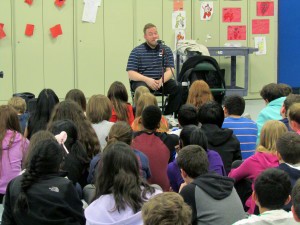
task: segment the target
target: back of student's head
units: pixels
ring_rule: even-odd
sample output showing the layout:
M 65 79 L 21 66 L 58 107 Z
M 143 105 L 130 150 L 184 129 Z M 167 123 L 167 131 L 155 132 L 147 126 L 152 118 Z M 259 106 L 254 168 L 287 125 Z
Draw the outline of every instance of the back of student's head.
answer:
M 292 93 L 292 89 L 291 86 L 284 83 L 279 83 L 278 85 L 280 89 L 280 91 L 284 94 L 282 95 L 287 96 L 291 94 Z
M 285 171 L 275 168 L 271 168 L 262 172 L 257 178 L 255 182 L 254 189 L 259 203 L 261 207 L 266 208 L 271 210 L 282 209 L 287 202 L 289 195 L 291 191 L 291 184 L 290 179 L 288 175 Z
M 139 163 L 135 155 L 130 146 L 123 142 L 116 142 L 107 146 L 102 156 L 99 166 L 99 174 L 96 181 L 96 192 L 95 199 L 105 194 L 113 194 L 115 201 L 115 209 L 119 211 L 124 210 L 128 205 L 134 212 L 138 212 L 141 208 L 143 202 L 146 197 L 146 193 L 150 191 L 152 193 L 155 191 L 146 184 L 141 181 L 139 170 Z M 144 185 L 145 189 L 141 190 L 141 185 Z
M 38 142 L 31 150 L 28 154 L 28 162 L 26 170 L 21 181 L 21 191 L 17 198 L 15 206 L 15 210 L 19 211 L 28 212 L 30 209 L 28 205 L 27 193 L 31 186 L 37 182 L 41 178 L 45 176 L 45 175 L 58 173 L 60 167 L 63 160 L 63 156 L 64 152 L 63 148 L 58 144 L 56 140 L 50 139 L 46 139 L 48 140 L 43 140 Z
M 191 224 L 191 219 L 192 213 L 191 209 L 184 201 L 182 197 L 178 193 L 172 192 L 167 192 L 156 195 L 152 198 L 142 206 L 142 214 L 144 225 L 152 225 L 156 224 L 171 225 L 187 225 Z
M 13 97 L 8 101 L 8 105 L 12 106 L 17 112 L 21 114 L 25 113 L 26 109 L 26 103 L 25 99 L 24 99 L 20 97 L 16 96 L 17 97 Z
M 118 121 L 112 126 L 108 135 L 108 141 L 107 145 L 108 145 L 117 141 L 123 142 L 129 145 L 131 145 L 132 138 L 133 134 L 133 131 L 129 124 L 123 121 Z
M 154 106 L 158 106 L 158 103 L 156 98 L 153 94 L 149 92 L 150 93 L 145 93 L 140 96 L 137 102 L 136 107 L 136 112 L 135 116 L 137 117 L 141 116 L 144 109 L 145 108 L 148 106 L 152 105 Z
M 293 121 L 294 121 L 299 124 L 300 124 L 300 103 L 295 103 L 291 105 L 288 111 L 288 117 L 290 122 Z
M 298 179 L 298 180 L 294 186 L 292 190 L 292 196 L 291 194 L 292 200 L 292 209 L 293 215 L 296 221 L 299 222 L 300 222 L 300 179 Z
M 283 92 L 281 87 L 277 84 L 275 83 L 272 83 L 265 85 L 260 92 L 261 97 L 269 102 L 270 102 L 278 98 L 283 97 L 285 96 L 284 92 Z
M 289 109 L 290 109 L 291 105 L 293 105 L 295 103 L 300 103 L 300 95 L 298 94 L 291 94 L 287 96 L 283 104 L 283 105 L 285 109 L 285 115 L 286 117 Z
M 193 131 L 197 129 L 197 126 L 195 125 L 186 125 L 188 126 L 184 126 L 180 133 L 179 137 L 180 141 L 180 146 L 181 148 L 186 146 L 189 145 L 190 145 L 190 138 Z
M 178 112 L 178 121 L 181 127 L 183 127 L 187 125 L 198 125 L 197 111 L 196 107 L 191 104 L 185 104 L 181 106 Z
M 72 89 L 66 94 L 65 99 L 68 100 L 72 100 L 76 102 L 83 110 L 84 111 L 86 111 L 86 99 L 84 94 L 81 90 L 77 89 Z
M 257 150 L 259 152 L 265 152 L 276 153 L 276 143 L 279 138 L 285 133 L 288 131 L 286 126 L 285 125 L 285 124 L 280 121 L 274 120 L 269 120 L 271 121 L 267 121 L 263 126 L 261 131 L 259 147 L 258 145 Z
M 210 101 L 201 106 L 198 111 L 198 121 L 202 124 L 214 124 L 221 128 L 224 121 L 224 112 L 221 105 L 218 103 L 214 101 Z
M 224 107 L 226 108 L 228 115 L 236 115 L 240 116 L 244 113 L 245 107 L 245 102 L 244 98 L 238 95 L 233 95 L 229 96 L 226 96 L 225 100 L 224 101 Z
M 4 138 L 6 131 L 7 130 L 11 130 L 19 132 L 21 132 L 21 130 L 18 117 L 17 114 L 17 112 L 12 106 L 8 105 L 1 105 L 0 108 L 0 138 Z M 0 147 L 1 149 L 1 144 Z
M 289 164 L 296 164 L 300 163 L 300 135 L 294 132 L 288 132 L 279 137 L 276 144 L 276 146 L 277 150 L 280 154 L 284 162 L 288 163 Z
M 213 96 L 211 92 L 208 84 L 203 80 L 197 80 L 193 82 L 189 90 L 189 94 L 186 103 L 194 105 L 197 108 L 201 107 L 206 102 L 214 100 Z
M 100 94 L 98 95 L 94 95 L 89 99 L 86 112 L 87 118 L 94 124 L 101 122 L 104 120 L 109 120 L 111 116 L 112 112 L 112 106 L 111 102 L 108 97 L 105 96 Z
M 193 145 L 197 145 L 201 147 L 206 151 L 207 151 L 208 147 L 208 142 L 207 138 L 205 134 L 201 129 L 202 128 L 198 127 L 191 133 L 190 138 L 190 144 Z
M 134 94 L 134 105 L 137 105 L 137 103 L 141 95 L 145 93 L 149 93 L 150 91 L 147 87 L 143 86 L 140 86 L 136 88 Z
M 188 145 L 180 150 L 176 159 L 178 164 L 179 168 L 183 169 L 190 178 L 195 178 L 208 172 L 208 168 L 209 164 L 206 152 L 203 148 L 197 145 Z
M 150 130 L 156 130 L 159 126 L 162 115 L 161 111 L 158 106 L 156 106 L 150 105 L 145 108 L 142 113 L 142 119 L 141 117 L 142 123 L 144 128 Z

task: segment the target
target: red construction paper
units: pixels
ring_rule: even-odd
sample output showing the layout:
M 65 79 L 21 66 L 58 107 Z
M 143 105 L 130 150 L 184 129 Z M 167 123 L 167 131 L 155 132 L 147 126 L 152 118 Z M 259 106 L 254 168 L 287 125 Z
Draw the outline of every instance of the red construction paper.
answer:
M 223 22 L 241 22 L 241 8 L 223 8 Z
M 26 25 L 25 34 L 27 36 L 32 36 L 33 34 L 34 29 L 34 25 L 32 24 L 28 24 Z
M 65 0 L 55 0 L 55 4 L 59 7 L 61 7 L 65 4 Z
M 50 27 L 50 31 L 51 33 L 53 38 L 56 38 L 57 36 L 62 35 L 62 31 L 61 26 L 62 25 L 58 24 L 57 25 L 51 28 Z
M 2 39 L 6 37 L 6 34 L 3 29 L 4 28 L 4 24 L 0 23 L 0 39 Z
M 255 19 L 257 20 L 252 20 L 252 34 L 269 34 L 270 25 L 269 23 L 269 19 Z
M 24 2 L 28 4 L 28 5 L 32 5 L 33 1 L 34 0 L 25 0 Z
M 274 2 L 257 2 L 257 16 L 274 16 Z
M 228 26 L 228 35 L 227 33 L 228 38 L 226 39 L 231 40 L 246 40 L 246 26 Z
M 173 0 L 173 11 L 182 11 L 183 9 L 183 0 Z

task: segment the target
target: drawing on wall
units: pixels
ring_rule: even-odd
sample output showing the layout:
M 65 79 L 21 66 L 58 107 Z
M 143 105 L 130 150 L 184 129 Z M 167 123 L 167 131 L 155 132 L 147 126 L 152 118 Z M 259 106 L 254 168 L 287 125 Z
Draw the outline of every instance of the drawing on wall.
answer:
M 50 29 L 51 34 L 53 38 L 57 38 L 57 36 L 62 35 L 62 31 L 61 26 L 62 25 L 58 24 L 56 25 L 51 28 Z
M 173 0 L 173 11 L 182 11 L 183 9 L 183 0 Z
M 257 55 L 266 55 L 267 51 L 266 41 L 266 37 L 262 36 L 260 37 L 256 37 L 254 38 L 255 44 L 255 48 L 258 48 L 258 51 L 254 53 Z
M 28 24 L 26 25 L 25 34 L 27 36 L 32 36 L 34 31 L 34 25 L 32 24 Z
M 228 26 L 227 35 L 227 39 L 230 40 L 246 40 L 246 26 Z
M 255 19 L 257 20 L 252 20 L 252 34 L 269 34 L 270 25 L 269 23 L 269 19 Z
M 185 39 L 185 30 L 180 29 L 176 29 L 175 32 L 175 48 L 177 48 L 177 45 L 179 41 L 184 41 Z
M 6 37 L 6 33 L 4 31 L 4 24 L 2 23 L 0 23 L 0 39 L 2 39 Z
M 172 28 L 175 29 L 185 29 L 186 27 L 186 12 L 184 11 L 177 11 L 172 13 Z
M 203 20 L 211 20 L 213 13 L 214 9 L 213 6 L 213 2 L 209 1 L 210 2 L 201 2 L 200 11 L 200 19 Z
M 257 2 L 257 16 L 274 16 L 274 2 Z
M 55 2 L 56 6 L 61 7 L 65 4 L 65 0 L 55 0 Z
M 32 5 L 33 1 L 34 0 L 25 0 L 24 2 L 28 4 L 28 5 Z
M 241 22 L 241 8 L 223 8 L 223 22 Z

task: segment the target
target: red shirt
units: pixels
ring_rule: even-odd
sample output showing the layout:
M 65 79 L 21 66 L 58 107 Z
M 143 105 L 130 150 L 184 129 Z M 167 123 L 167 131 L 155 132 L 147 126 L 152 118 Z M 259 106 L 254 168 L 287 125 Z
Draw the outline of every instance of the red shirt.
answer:
M 127 103 L 127 109 L 128 121 L 125 122 L 129 122 L 128 123 L 130 126 L 134 120 L 134 116 L 133 109 L 130 103 Z M 119 120 L 113 107 L 112 111 L 112 115 L 109 121 L 111 122 L 115 122 L 119 121 Z

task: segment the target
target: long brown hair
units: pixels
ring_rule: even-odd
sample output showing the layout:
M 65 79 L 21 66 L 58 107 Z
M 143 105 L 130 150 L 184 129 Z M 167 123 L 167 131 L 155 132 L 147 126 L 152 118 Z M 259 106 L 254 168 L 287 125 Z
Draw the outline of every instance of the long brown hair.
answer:
M 136 112 L 135 116 L 136 118 L 140 116 L 141 116 L 142 112 L 144 109 L 146 107 L 150 105 L 158 106 L 158 103 L 156 97 L 151 93 L 143 93 L 139 98 L 137 102 L 136 108 Z
M 209 101 L 210 101 L 214 100 L 213 96 L 208 85 L 205 81 L 201 80 L 197 80 L 193 82 L 189 90 L 189 93 L 188 98 L 186 103 L 194 105 L 197 109 L 205 103 Z
M 11 138 L 9 148 L 10 148 L 15 139 L 16 133 L 17 132 L 21 133 L 21 131 L 20 124 L 18 119 L 17 112 L 12 106 L 8 105 L 1 105 L 0 108 L 0 143 L 2 143 L 8 129 L 14 131 L 14 135 Z M 0 157 L 2 154 L 2 144 L 0 144 Z

